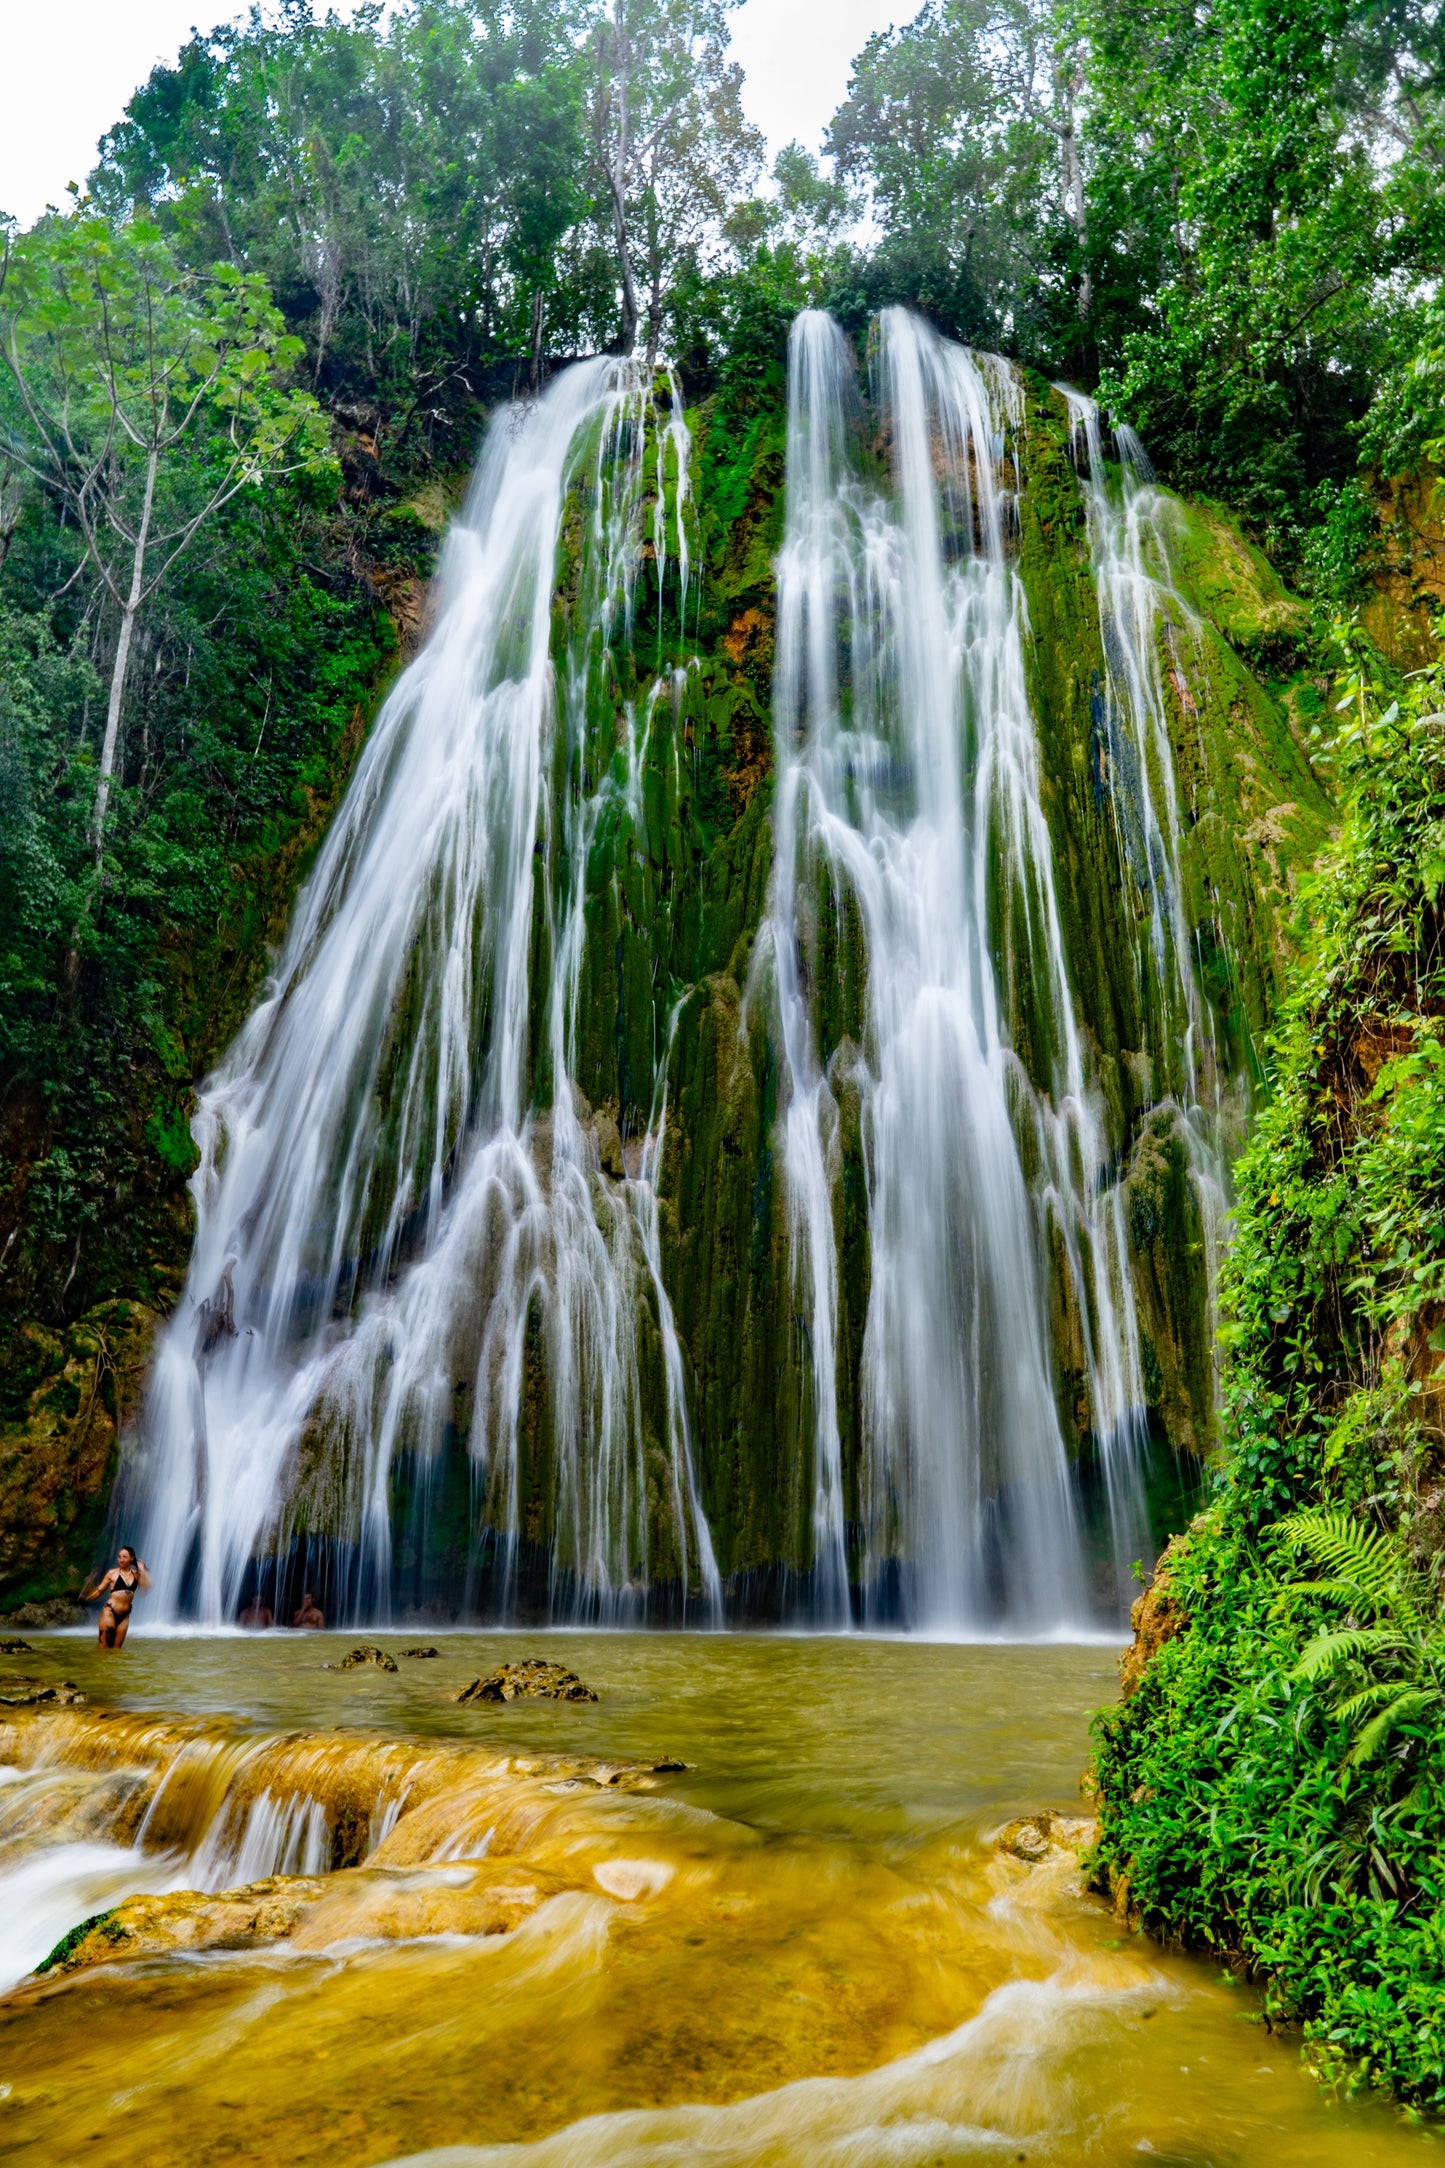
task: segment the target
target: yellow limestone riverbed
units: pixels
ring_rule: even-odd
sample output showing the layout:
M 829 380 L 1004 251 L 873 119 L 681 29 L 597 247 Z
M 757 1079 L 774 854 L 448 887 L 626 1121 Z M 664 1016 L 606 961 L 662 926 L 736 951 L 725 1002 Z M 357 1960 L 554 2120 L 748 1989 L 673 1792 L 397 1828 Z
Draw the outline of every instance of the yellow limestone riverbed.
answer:
M 4 1667 L 78 1684 L 88 1703 L 0 1716 L 0 1955 L 14 1984 L 0 2002 L 0 2155 L 15 2168 L 68 2163 L 100 2144 L 165 2164 L 379 2163 L 419 2156 L 536 2168 L 917 2168 L 943 2163 L 1168 2164 L 1179 2168 L 1393 2168 L 1437 2149 L 1383 2105 L 1332 2105 L 1300 2068 L 1296 2043 L 1263 2030 L 1252 1993 L 1125 1933 L 1060 1852 L 1032 1868 L 993 1846 L 999 1826 L 1032 1808 L 1079 1814 L 1088 1711 L 1113 1696 L 1114 1652 L 1076 1647 L 953 1647 L 900 1641 L 648 1635 L 431 1635 L 409 1629 L 364 1636 L 396 1655 L 397 1673 L 325 1671 L 357 1636 L 134 1637 L 118 1658 L 70 1636 L 41 1637 Z M 524 1653 L 562 1660 L 600 1692 L 598 1704 L 457 1705 L 460 1685 Z M 105 1961 L 21 1979 L 65 1928 L 120 1906 L 86 1947 Z

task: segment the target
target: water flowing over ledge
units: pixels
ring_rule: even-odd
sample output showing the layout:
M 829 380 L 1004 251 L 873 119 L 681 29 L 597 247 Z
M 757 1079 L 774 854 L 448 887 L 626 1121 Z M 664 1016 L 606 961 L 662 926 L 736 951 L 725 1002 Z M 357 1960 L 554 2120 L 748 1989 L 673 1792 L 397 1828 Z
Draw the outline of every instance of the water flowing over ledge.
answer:
M 324 1574 L 332 1616 L 384 1620 L 399 1600 L 399 1514 L 424 1531 L 445 1486 L 464 1538 L 442 1607 L 507 1617 L 541 1553 L 551 1617 L 626 1622 L 671 1595 L 672 1615 L 705 1625 L 748 1608 L 746 1572 L 725 1578 L 706 1504 L 727 1440 L 694 1433 L 695 1372 L 728 1352 L 683 1343 L 661 1206 L 676 1021 L 695 989 L 668 978 L 659 925 L 636 927 L 652 971 L 618 991 L 652 1035 L 632 1133 L 585 1097 L 578 1014 L 599 947 L 598 881 L 622 897 L 627 857 L 647 849 L 658 787 L 682 788 L 696 666 L 686 635 L 698 588 L 691 441 L 676 380 L 603 359 L 569 368 L 538 402 L 498 415 L 442 562 L 431 635 L 385 704 L 295 914 L 270 987 L 201 1097 L 196 1239 L 185 1296 L 161 1343 L 141 1437 L 121 1484 L 167 1618 L 225 1622 L 261 1586 L 281 1607 L 308 1572 Z M 790 1475 L 803 1497 L 784 1613 L 826 1627 L 896 1622 L 944 1635 L 1084 1632 L 1101 1619 L 1078 1465 L 1089 1441 L 1114 1616 L 1149 1535 L 1146 1389 L 1119 1135 L 1081 998 L 1030 680 L 1029 602 L 1017 558 L 1027 432 L 1023 378 L 893 310 L 879 322 L 871 397 L 835 324 L 810 311 L 791 336 L 785 522 L 777 566 L 771 884 L 749 963 L 740 1032 L 761 1031 L 785 1234 L 777 1332 L 799 1379 Z M 1110 805 L 1149 1103 L 1178 1110 L 1211 1271 L 1220 1222 L 1219 1059 L 1191 945 L 1159 647 L 1167 638 L 1180 684 L 1201 666 L 1180 644 L 1169 598 L 1163 507 L 1131 445 L 1113 482 L 1095 409 L 1067 393 L 1105 663 L 1095 789 Z M 1062 1340 L 1081 1383 L 1063 1418 Z

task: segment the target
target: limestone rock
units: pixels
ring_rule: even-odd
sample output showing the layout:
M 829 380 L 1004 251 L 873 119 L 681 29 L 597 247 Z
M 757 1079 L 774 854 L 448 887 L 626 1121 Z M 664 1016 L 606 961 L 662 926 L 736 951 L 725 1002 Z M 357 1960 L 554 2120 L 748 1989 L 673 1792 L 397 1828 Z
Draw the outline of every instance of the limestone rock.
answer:
M 397 1670 L 396 1662 L 389 1654 L 375 1645 L 363 1644 L 356 1647 L 337 1662 L 328 1664 L 324 1668 L 335 1671 L 348 1671 L 359 1668 L 370 1667 L 393 1673 Z
M 75 1625 L 83 1622 L 87 1614 L 84 1606 L 71 1598 L 60 1596 L 43 1601 L 23 1604 L 9 1612 L 0 1622 L 7 1626 L 19 1626 L 42 1629 Z
M 21 1675 L 0 1675 L 0 1706 L 33 1706 L 49 1703 L 60 1705 L 84 1705 L 87 1697 L 69 1681 L 48 1682 Z
M 403 1650 L 401 1653 L 404 1658 L 417 1659 L 435 1658 L 438 1653 L 434 1647 L 424 1646 L 419 1646 Z
M 623 1179 L 626 1171 L 621 1137 L 617 1121 L 607 1112 L 599 1112 L 594 1123 L 600 1162 L 603 1172 L 616 1181 Z
M 1171 1566 L 1186 1554 L 1190 1543 L 1187 1535 L 1172 1537 L 1155 1566 L 1149 1585 L 1135 1601 L 1130 1614 L 1135 1637 L 1121 1659 L 1121 1694 L 1126 1699 L 1136 1690 L 1153 1655 L 1166 1642 L 1181 1634 L 1189 1620 L 1172 1589 Z
M 1059 1854 L 1077 1854 L 1095 1838 L 1098 1823 L 1091 1818 L 1062 1816 L 1046 1810 L 1010 1822 L 995 1839 L 997 1848 L 1030 1865 L 1038 1864 Z
M 0 1639 L 0 1655 L 10 1656 L 34 1653 L 32 1646 L 21 1638 Z
M 596 1702 L 600 1698 L 577 1675 L 559 1664 L 536 1658 L 527 1658 L 515 1663 L 505 1664 L 487 1676 L 473 1681 L 455 1697 L 460 1702 L 508 1702 L 524 1698 L 538 1698 L 576 1702 Z
M 352 1868 L 321 1876 L 275 1876 L 222 1893 L 187 1891 L 134 1896 L 72 1928 L 36 1969 L 36 1975 L 66 1975 L 100 1964 L 186 1951 L 253 1949 L 284 1941 L 296 1950 L 318 1950 L 355 1938 L 407 1940 L 437 1934 L 491 1936 L 510 1932 L 550 1897 L 573 1885 L 560 1876 L 503 1859 L 438 1869 Z

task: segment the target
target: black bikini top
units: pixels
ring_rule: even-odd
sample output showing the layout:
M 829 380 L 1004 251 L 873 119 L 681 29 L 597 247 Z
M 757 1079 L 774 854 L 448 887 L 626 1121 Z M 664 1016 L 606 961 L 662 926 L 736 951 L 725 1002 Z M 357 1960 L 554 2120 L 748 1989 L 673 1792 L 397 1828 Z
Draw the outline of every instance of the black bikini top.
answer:
M 112 1585 L 111 1593 L 121 1592 L 130 1594 L 134 1594 L 138 1587 L 138 1575 L 128 1579 L 119 1573 Z

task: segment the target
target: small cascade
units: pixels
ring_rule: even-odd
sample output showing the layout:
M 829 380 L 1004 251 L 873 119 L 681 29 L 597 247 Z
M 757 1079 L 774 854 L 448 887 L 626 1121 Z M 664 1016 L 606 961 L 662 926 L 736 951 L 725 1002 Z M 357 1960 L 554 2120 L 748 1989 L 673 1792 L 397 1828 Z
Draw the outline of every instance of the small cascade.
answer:
M 468 504 L 446 542 L 433 631 L 385 703 L 296 910 L 271 986 L 200 1098 L 195 1242 L 185 1297 L 160 1346 L 143 1450 L 128 1478 L 163 1616 L 233 1617 L 249 1567 L 321 1531 L 347 1561 L 331 1609 L 380 1619 L 392 1601 L 394 1484 L 402 1460 L 425 1482 L 458 1436 L 471 1456 L 475 1521 L 488 1532 L 491 1603 L 505 1610 L 524 1527 L 520 1428 L 528 1402 L 544 1401 L 553 1463 L 553 1609 L 565 1615 L 628 1616 L 646 1595 L 652 1542 L 638 1345 L 644 1311 L 661 1333 L 676 1576 L 716 1616 L 719 1580 L 698 1498 L 671 1317 L 658 1263 L 655 1195 L 660 1128 L 632 1173 L 602 1165 L 597 1129 L 573 1082 L 588 856 L 603 824 L 636 812 L 654 712 L 680 695 L 676 676 L 661 678 L 640 706 L 620 700 L 616 655 L 630 645 L 645 545 L 659 602 L 684 617 L 689 593 L 688 442 L 677 384 L 664 404 L 635 364 L 601 359 L 570 368 L 535 405 L 503 411 L 490 431 Z M 534 983 L 536 953 L 552 959 L 546 983 Z
M 1214 1344 L 1213 1307 L 1227 1203 L 1222 1137 L 1229 1091 L 1210 1009 L 1203 998 L 1187 903 L 1182 851 L 1184 826 L 1164 683 L 1167 666 L 1184 716 L 1199 712 L 1191 682 L 1199 683 L 1205 666 L 1199 628 L 1171 578 L 1168 543 L 1171 507 L 1138 436 L 1126 423 L 1114 425 L 1118 480 L 1112 488 L 1098 403 L 1061 384 L 1072 428 L 1075 462 L 1084 498 L 1105 658 L 1101 753 L 1109 774 L 1108 798 L 1122 859 L 1139 898 L 1141 937 L 1135 950 L 1157 1100 L 1172 1099 L 1180 1109 L 1206 1255 L 1205 1281 L 1211 1304 L 1208 1339 Z
M 35 1967 L 67 1931 L 124 1899 L 188 1893 L 182 1908 L 277 1878 L 296 1881 L 291 1906 L 258 1940 L 298 1933 L 296 1905 L 312 1907 L 325 1925 L 316 1940 L 343 1939 L 363 1921 L 375 1933 L 418 1931 L 406 1915 L 387 1923 L 388 1884 L 402 1870 L 445 1869 L 449 1862 L 528 1856 L 545 1874 L 531 1901 L 539 1904 L 552 1885 L 605 1886 L 607 1863 L 619 1847 L 607 1811 L 620 1791 L 643 1796 L 658 1786 L 652 1764 L 536 1755 L 443 1741 L 433 1744 L 325 1731 L 238 1736 L 204 1723 L 73 1711 L 35 1723 L 0 1723 L 0 1994 Z M 468 1878 L 443 1872 L 421 1877 L 438 1917 L 421 1931 L 445 1932 L 457 1923 L 455 1897 Z M 627 1827 L 635 1830 L 646 1809 L 634 1795 Z M 369 1881 L 343 1870 L 371 1869 Z
M 778 566 L 776 871 L 768 936 L 787 1095 L 782 1118 L 792 1265 L 810 1364 L 815 1608 L 825 1619 L 846 1620 L 849 1534 L 840 1412 L 840 1206 L 845 1102 L 855 1104 L 866 1188 L 870 1279 L 863 1339 L 857 1576 L 877 1612 L 940 1629 L 1064 1628 L 1088 1616 L 1083 1538 L 1056 1391 L 1051 1312 L 1061 1295 L 1081 1345 L 1091 1434 L 1102 1465 L 1118 1586 L 1148 1535 L 1139 1464 L 1146 1408 L 1123 1191 L 1071 984 L 1025 664 L 1027 605 L 1013 561 L 1023 390 L 1007 363 L 965 352 L 896 309 L 879 322 L 877 427 L 884 471 L 870 457 L 864 408 L 843 334 L 818 311 L 800 317 L 791 343 L 786 535 Z M 1159 1036 L 1185 1018 L 1187 1074 L 1207 1055 L 1177 881 L 1177 815 L 1171 794 L 1161 823 L 1147 794 L 1146 864 L 1162 868 L 1149 949 L 1171 1000 Z M 1153 621 L 1114 602 L 1127 583 L 1096 539 L 1116 701 L 1132 729 L 1150 728 L 1154 766 L 1173 779 L 1162 715 L 1141 706 L 1156 669 Z

